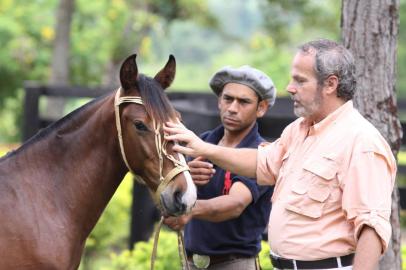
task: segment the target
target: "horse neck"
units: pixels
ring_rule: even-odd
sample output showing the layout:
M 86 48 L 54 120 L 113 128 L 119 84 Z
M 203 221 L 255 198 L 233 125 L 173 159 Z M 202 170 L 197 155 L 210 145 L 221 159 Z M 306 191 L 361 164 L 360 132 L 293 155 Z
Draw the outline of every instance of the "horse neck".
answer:
M 46 192 L 51 192 L 50 203 L 58 205 L 59 210 L 63 210 L 64 217 L 80 238 L 86 238 L 95 224 L 123 178 L 127 170 L 121 157 L 118 142 L 114 114 L 113 97 L 109 96 L 93 104 L 53 131 L 45 138 L 31 146 L 21 155 L 20 160 L 30 161 L 30 169 L 26 171 L 27 175 L 37 175 L 35 181 L 40 180 Z

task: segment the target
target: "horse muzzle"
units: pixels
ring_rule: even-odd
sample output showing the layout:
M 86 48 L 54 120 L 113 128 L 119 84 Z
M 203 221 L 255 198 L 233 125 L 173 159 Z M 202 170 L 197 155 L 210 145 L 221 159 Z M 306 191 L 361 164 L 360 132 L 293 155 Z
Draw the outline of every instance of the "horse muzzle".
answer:
M 169 185 L 161 192 L 159 197 L 160 203 L 160 207 L 163 215 L 176 216 L 182 215 L 187 213 L 191 211 L 192 207 L 195 205 L 197 196 L 196 192 L 196 188 L 193 182 L 189 172 L 185 172 L 186 175 L 187 189 L 184 191 L 174 185 Z

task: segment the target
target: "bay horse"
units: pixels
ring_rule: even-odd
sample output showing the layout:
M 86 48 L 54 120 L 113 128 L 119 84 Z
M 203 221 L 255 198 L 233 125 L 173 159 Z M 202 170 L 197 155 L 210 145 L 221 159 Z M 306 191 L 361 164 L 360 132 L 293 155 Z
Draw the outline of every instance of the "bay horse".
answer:
M 196 190 L 182 155 L 172 152 L 172 144 L 163 141 L 162 123 L 174 120 L 177 115 L 163 91 L 173 82 L 176 66 L 175 58 L 171 55 L 165 67 L 152 78 L 139 73 L 134 54 L 125 60 L 120 69 L 121 88 L 117 91 L 91 101 L 40 132 L 16 150 L 0 159 L 0 270 L 69 270 L 78 268 L 86 239 L 125 175 L 129 170 L 141 177 L 152 191 L 157 191 L 155 199 L 164 215 L 180 215 L 190 211 L 196 200 Z

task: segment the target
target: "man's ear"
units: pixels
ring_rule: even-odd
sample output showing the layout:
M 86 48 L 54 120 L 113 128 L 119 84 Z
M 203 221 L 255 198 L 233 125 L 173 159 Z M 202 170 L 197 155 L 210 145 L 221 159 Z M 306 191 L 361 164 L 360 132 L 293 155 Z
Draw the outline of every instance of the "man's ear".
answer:
M 338 84 L 338 77 L 335 75 L 331 75 L 325 80 L 324 84 L 325 92 L 328 94 L 333 94 L 337 92 Z
M 259 102 L 256 115 L 258 117 L 256 118 L 260 118 L 263 117 L 266 113 L 269 107 L 269 101 L 267 100 L 263 100 Z
M 222 97 L 223 90 L 218 94 L 217 103 L 218 109 L 220 109 L 220 105 Z

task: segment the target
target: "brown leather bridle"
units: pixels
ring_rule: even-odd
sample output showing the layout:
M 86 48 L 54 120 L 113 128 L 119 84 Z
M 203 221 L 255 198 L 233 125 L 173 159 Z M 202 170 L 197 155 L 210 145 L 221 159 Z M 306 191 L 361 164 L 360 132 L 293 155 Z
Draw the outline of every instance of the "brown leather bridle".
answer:
M 178 155 L 180 160 L 175 159 L 172 155 L 168 154 L 166 150 L 167 141 L 162 141 L 160 130 L 161 130 L 161 124 L 156 122 L 154 118 L 152 119 L 155 135 L 155 144 L 159 159 L 159 166 L 160 182 L 154 194 L 154 199 L 157 206 L 162 210 L 163 206 L 160 199 L 160 194 L 171 181 L 179 174 L 185 171 L 191 171 L 182 155 Z M 126 157 L 123 141 L 121 124 L 120 119 L 119 106 L 124 103 L 133 103 L 143 105 L 141 97 L 137 96 L 128 96 L 120 97 L 121 87 L 117 91 L 114 104 L 115 108 L 115 112 L 116 124 L 121 154 L 124 161 L 129 171 L 133 174 L 135 174 L 131 168 Z M 182 231 L 178 231 L 178 250 L 184 267 L 188 270 L 190 269 L 187 262 L 187 258 Z M 155 233 L 153 249 L 151 257 L 151 270 L 153 270 L 156 258 L 159 233 L 163 222 L 163 218 L 162 216 Z M 163 158 L 165 157 L 173 162 L 175 166 L 164 178 L 163 175 Z
M 185 171 L 190 171 L 188 166 L 182 155 L 179 155 L 180 160 L 175 159 L 172 155 L 168 154 L 166 150 L 167 141 L 162 141 L 161 134 L 161 124 L 156 122 L 154 118 L 152 118 L 153 125 L 155 134 L 155 144 L 159 159 L 159 166 L 160 182 L 154 194 L 154 199 L 157 205 L 162 209 L 162 205 L 160 199 L 160 194 L 171 181 L 179 174 Z M 137 96 L 128 96 L 120 97 L 121 87 L 116 92 L 114 105 L 115 107 L 115 111 L 116 125 L 117 129 L 120 148 L 122 157 L 129 171 L 133 174 L 135 174 L 131 168 L 126 157 L 123 141 L 122 135 L 122 131 L 120 119 L 119 106 L 124 103 L 133 103 L 143 105 L 141 97 Z M 173 162 L 175 166 L 164 178 L 163 173 L 163 158 L 165 157 Z

